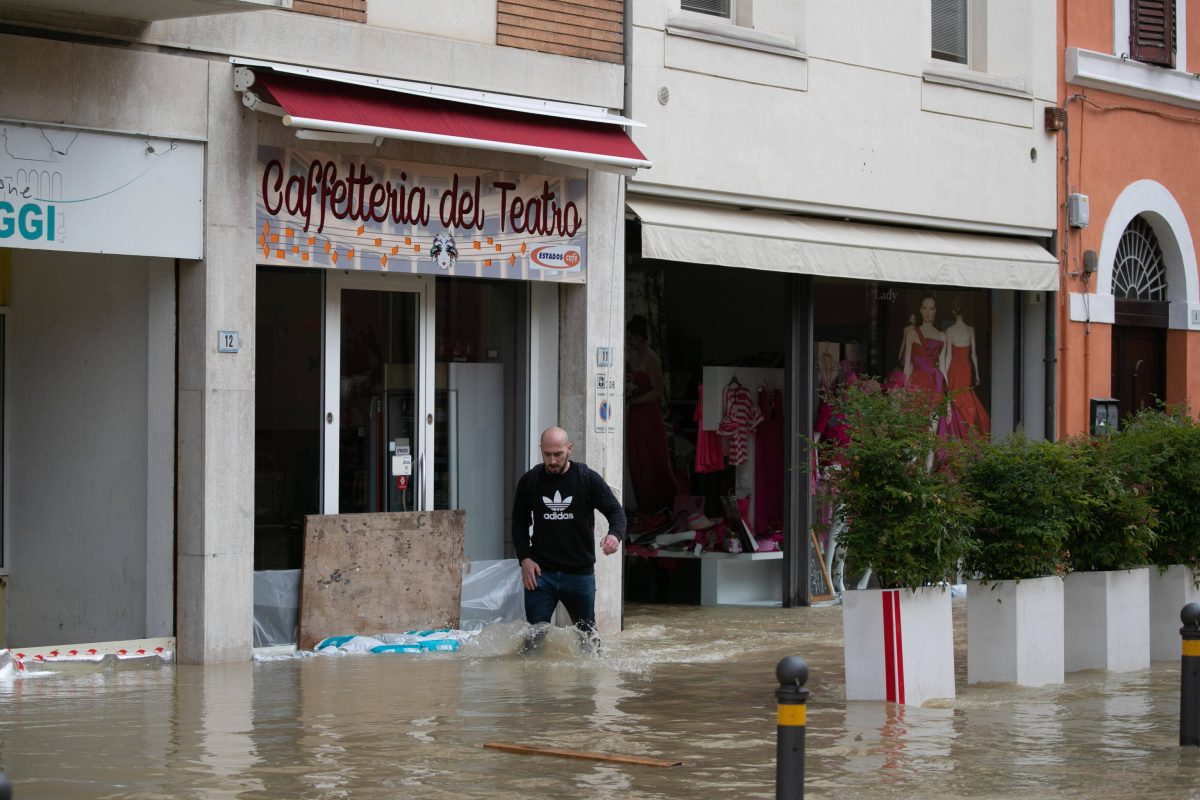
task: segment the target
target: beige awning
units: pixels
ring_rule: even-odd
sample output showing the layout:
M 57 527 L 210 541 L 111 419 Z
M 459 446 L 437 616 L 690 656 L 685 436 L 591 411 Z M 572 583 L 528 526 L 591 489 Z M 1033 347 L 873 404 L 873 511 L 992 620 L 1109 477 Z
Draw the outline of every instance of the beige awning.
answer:
M 872 281 L 1034 291 L 1058 290 L 1058 261 L 1033 240 L 963 233 L 940 232 L 794 216 L 770 212 L 747 211 L 630 196 L 626 203 L 642 221 L 642 256 L 648 258 Z

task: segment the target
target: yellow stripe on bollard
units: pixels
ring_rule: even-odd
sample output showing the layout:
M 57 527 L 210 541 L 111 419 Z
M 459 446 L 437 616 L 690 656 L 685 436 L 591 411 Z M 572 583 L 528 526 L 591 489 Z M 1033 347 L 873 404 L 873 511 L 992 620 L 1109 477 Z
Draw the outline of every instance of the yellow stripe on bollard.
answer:
M 806 704 L 779 704 L 777 707 L 778 726 L 806 726 Z
M 1200 656 L 1200 640 L 1184 640 L 1182 643 L 1182 656 Z

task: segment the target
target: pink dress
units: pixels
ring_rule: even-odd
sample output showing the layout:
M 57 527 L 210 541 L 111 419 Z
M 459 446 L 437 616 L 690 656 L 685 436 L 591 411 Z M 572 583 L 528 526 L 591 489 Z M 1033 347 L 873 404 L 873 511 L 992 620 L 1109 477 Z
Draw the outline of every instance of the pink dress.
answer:
M 936 339 L 927 339 L 922 333 L 919 327 L 916 332 L 919 341 L 912 343 L 910 358 L 912 368 L 908 381 L 910 387 L 934 394 L 935 401 L 939 401 L 946 388 L 945 379 L 939 367 L 940 355 L 945 343 Z
M 697 424 L 697 436 L 694 473 L 705 473 L 721 471 L 725 469 L 725 459 L 720 436 L 717 432 L 703 429 L 703 384 L 698 387 L 699 399 L 692 418 Z

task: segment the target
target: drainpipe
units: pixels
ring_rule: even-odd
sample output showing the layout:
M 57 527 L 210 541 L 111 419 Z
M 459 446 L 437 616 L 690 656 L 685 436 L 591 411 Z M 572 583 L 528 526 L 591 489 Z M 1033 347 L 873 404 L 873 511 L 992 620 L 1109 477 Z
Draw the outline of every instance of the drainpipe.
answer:
M 1044 373 L 1045 377 L 1044 418 L 1044 440 L 1052 442 L 1057 440 L 1057 417 L 1058 405 L 1057 400 L 1058 352 L 1058 312 L 1059 292 L 1046 292 L 1046 308 L 1044 326 Z M 1058 237 L 1056 233 L 1050 237 L 1048 244 L 1052 253 L 1058 253 Z

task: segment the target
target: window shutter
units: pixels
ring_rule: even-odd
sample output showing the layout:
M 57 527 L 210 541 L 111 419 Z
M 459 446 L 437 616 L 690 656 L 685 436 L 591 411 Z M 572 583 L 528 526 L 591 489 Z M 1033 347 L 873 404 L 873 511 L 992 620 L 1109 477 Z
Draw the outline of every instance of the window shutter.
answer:
M 1130 7 L 1131 20 L 1130 27 L 1130 57 L 1138 61 L 1170 67 L 1174 67 L 1175 37 L 1174 0 L 1131 0 Z
M 932 34 L 931 56 L 935 58 L 963 64 L 967 63 L 967 0 L 932 0 L 931 6 Z
M 727 18 L 730 18 L 730 0 L 681 0 L 681 9 Z

